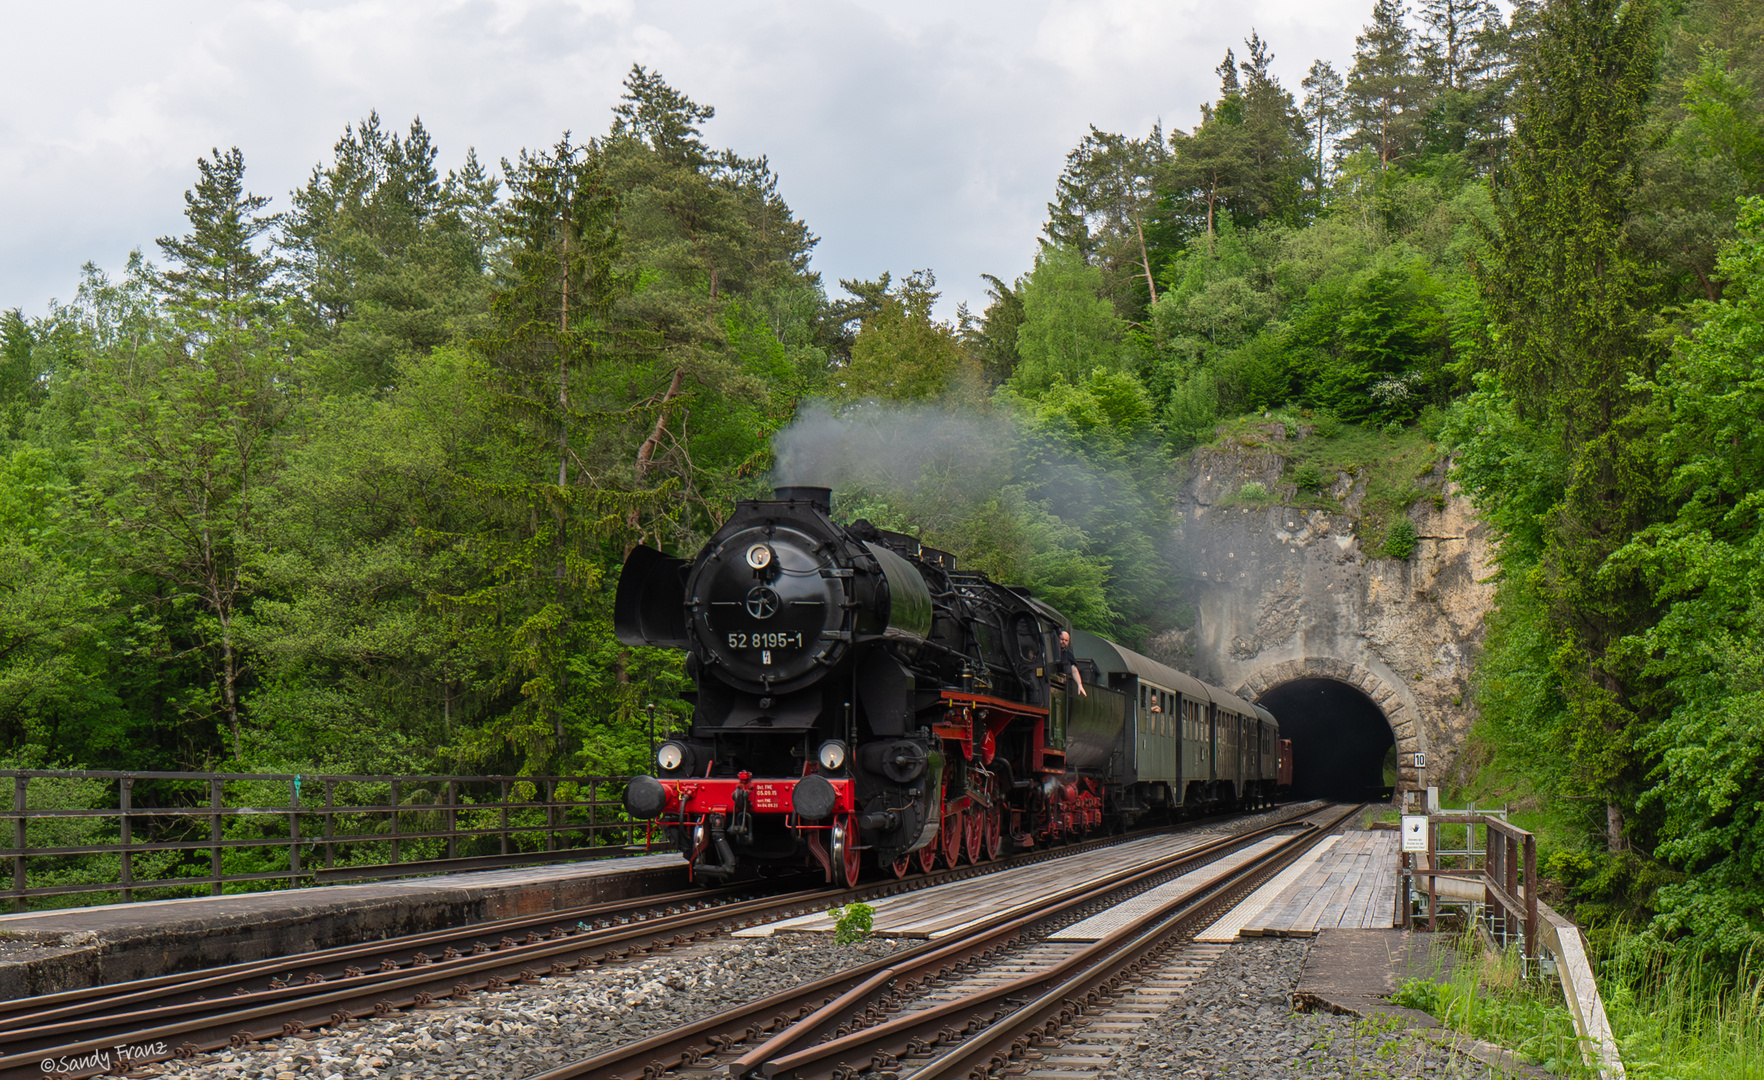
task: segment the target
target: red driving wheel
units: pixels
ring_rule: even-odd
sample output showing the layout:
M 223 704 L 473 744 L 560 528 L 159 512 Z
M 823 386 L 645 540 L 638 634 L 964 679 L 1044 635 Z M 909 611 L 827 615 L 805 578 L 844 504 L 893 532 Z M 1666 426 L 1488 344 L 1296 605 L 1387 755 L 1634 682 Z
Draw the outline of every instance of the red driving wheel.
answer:
M 846 887 L 856 887 L 861 875 L 862 854 L 858 844 L 858 831 L 855 815 L 842 815 L 836 819 L 832 830 L 833 844 L 832 857 L 836 873 Z
M 995 860 L 1000 858 L 1003 852 L 1004 824 L 1010 810 L 1000 800 L 987 815 L 985 840 L 988 860 Z
M 959 864 L 961 854 L 964 829 L 965 811 L 946 809 L 945 816 L 939 835 L 941 851 L 944 863 L 947 867 L 954 868 Z
M 940 850 L 940 833 L 916 853 L 917 860 L 923 872 L 930 873 L 936 868 L 938 855 Z
M 978 864 L 985 860 L 984 846 L 988 823 L 993 813 L 992 808 L 972 804 L 965 813 L 964 822 L 964 849 L 969 863 Z
M 913 857 L 909 854 L 896 859 L 891 865 L 892 871 L 897 878 L 905 878 L 912 868 L 913 861 Z

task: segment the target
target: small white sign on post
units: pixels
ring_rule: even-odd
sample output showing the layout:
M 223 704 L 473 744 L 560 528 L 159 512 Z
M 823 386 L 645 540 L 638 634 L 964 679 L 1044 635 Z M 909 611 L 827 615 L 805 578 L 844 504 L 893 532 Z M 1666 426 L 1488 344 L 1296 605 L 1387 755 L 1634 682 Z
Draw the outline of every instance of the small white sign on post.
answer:
M 1428 817 L 1424 815 L 1403 815 L 1401 820 L 1403 852 L 1428 852 Z

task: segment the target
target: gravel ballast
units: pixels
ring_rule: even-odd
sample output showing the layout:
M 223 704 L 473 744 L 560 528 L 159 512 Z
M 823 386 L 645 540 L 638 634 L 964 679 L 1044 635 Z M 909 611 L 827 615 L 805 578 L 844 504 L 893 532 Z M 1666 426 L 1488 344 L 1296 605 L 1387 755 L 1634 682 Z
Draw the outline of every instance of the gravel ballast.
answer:
M 760 940 L 721 939 L 669 956 L 660 956 L 474 997 L 469 1002 L 409 1011 L 317 1038 L 287 1038 L 191 1061 L 161 1063 L 166 1075 L 191 1080 L 348 1080 L 365 1077 L 465 1080 L 499 1080 L 529 1076 L 880 957 L 917 942 L 879 937 L 851 946 L 836 946 L 827 935 L 782 934 Z
M 1455 1053 L 1389 1017 L 1362 1018 L 1318 1012 L 1293 1013 L 1292 1000 L 1311 943 L 1304 940 L 1280 939 L 1238 943 L 1217 959 L 1171 1011 L 1150 1024 L 1132 1050 L 1118 1056 L 1106 1076 L 1118 1080 L 1178 1077 L 1199 1080 L 1289 1080 L 1348 1077 L 1358 1080 L 1481 1080 L 1492 1075 L 1489 1065 Z

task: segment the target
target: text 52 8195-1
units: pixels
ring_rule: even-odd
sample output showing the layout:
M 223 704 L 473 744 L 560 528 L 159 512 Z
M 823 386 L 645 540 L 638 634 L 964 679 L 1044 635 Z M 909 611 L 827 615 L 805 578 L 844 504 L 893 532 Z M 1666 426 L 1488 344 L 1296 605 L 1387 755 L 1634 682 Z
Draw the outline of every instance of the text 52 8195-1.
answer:
M 794 633 L 775 632 L 777 633 L 731 633 L 727 635 L 729 647 L 763 649 L 803 647 L 803 636 L 800 632 Z

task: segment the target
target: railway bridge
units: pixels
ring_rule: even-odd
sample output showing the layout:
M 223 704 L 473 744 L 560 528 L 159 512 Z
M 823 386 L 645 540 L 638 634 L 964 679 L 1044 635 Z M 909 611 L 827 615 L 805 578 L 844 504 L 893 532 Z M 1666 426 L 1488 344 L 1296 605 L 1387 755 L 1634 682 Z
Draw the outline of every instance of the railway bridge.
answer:
M 1353 797 L 1367 787 L 1382 785 L 1393 748 L 1399 789 L 1417 789 L 1467 776 L 1465 741 L 1472 715 L 1470 678 L 1484 637 L 1484 618 L 1492 606 L 1493 538 L 1439 464 L 1423 484 L 1439 496 L 1420 500 L 1406 511 L 1419 539 L 1409 559 L 1384 558 L 1369 551 L 1362 536 L 1366 478 L 1343 473 L 1318 502 L 1332 509 L 1260 503 L 1233 498 L 1251 480 L 1289 502 L 1299 502 L 1291 484 L 1282 482 L 1283 457 L 1272 449 L 1233 445 L 1197 450 L 1182 495 L 1176 544 L 1187 570 L 1196 617 L 1190 629 L 1167 633 L 1152 643 L 1152 654 L 1262 704 L 1276 714 L 1295 743 L 1295 793 L 1304 797 Z

